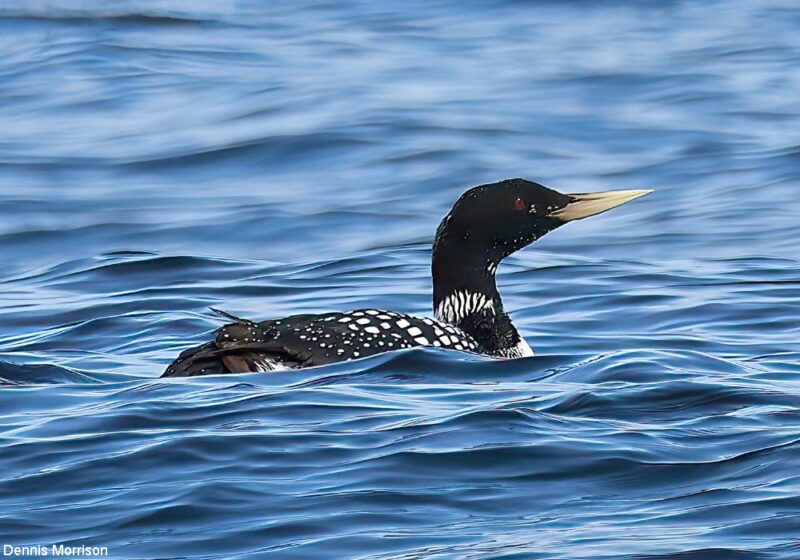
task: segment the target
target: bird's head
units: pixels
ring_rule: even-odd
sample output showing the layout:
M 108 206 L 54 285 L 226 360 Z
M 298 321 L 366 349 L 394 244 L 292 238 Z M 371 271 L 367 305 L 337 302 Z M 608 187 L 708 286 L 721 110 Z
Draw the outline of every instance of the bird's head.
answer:
M 458 253 L 469 254 L 494 267 L 505 257 L 519 250 L 565 223 L 602 213 L 651 192 L 647 190 L 634 190 L 571 194 L 563 194 L 534 182 L 521 179 L 511 179 L 475 187 L 463 193 L 437 231 L 435 249 L 444 249 L 447 244 L 451 250 L 459 248 Z

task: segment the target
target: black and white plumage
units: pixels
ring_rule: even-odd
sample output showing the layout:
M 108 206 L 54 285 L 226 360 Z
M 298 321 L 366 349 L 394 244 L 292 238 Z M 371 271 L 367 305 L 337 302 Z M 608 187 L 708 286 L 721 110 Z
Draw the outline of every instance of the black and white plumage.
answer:
M 482 354 L 500 358 L 519 358 L 533 355 L 532 349 L 517 331 L 504 309 L 495 281 L 497 267 L 504 258 L 565 223 L 600 213 L 641 196 L 650 191 L 622 191 L 566 195 L 529 181 L 515 179 L 473 188 L 462 195 L 438 228 L 433 249 L 432 267 L 435 319 L 412 316 L 397 312 L 372 309 L 314 315 L 294 315 L 280 319 L 255 322 L 214 310 L 232 321 L 218 330 L 214 341 L 183 351 L 165 372 L 163 377 L 296 369 L 351 360 L 389 351 L 420 346 L 428 346 Z
M 241 319 L 218 330 L 215 341 L 198 352 L 191 349 L 172 364 L 164 375 L 197 375 L 223 371 L 242 372 L 284 370 L 328 364 L 360 358 L 383 352 L 420 346 L 427 346 L 474 352 L 478 351 L 478 343 L 470 336 L 449 324 L 428 318 L 422 318 L 395 312 L 372 309 L 362 309 L 343 313 L 332 313 L 317 315 L 299 315 L 256 323 Z

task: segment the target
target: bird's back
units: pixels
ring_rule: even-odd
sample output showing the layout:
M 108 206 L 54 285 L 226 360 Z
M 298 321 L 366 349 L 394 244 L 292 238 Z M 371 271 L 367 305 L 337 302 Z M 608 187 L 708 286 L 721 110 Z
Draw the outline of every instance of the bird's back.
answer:
M 163 376 L 187 376 L 214 373 L 232 373 L 296 369 L 340 362 L 369 356 L 393 350 L 422 346 L 430 346 L 467 351 L 478 351 L 478 345 L 471 337 L 451 325 L 431 319 L 394 312 L 372 309 L 363 309 L 342 313 L 331 313 L 316 315 L 304 314 L 256 323 L 241 318 L 218 329 L 215 341 L 183 352 L 168 368 Z

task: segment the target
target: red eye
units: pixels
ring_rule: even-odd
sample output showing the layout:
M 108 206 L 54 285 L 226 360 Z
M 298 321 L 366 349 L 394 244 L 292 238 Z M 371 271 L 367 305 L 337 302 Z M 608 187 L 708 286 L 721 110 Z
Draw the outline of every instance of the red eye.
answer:
M 517 211 L 521 211 L 526 209 L 527 207 L 527 203 L 521 198 L 516 198 L 515 203 L 515 208 Z

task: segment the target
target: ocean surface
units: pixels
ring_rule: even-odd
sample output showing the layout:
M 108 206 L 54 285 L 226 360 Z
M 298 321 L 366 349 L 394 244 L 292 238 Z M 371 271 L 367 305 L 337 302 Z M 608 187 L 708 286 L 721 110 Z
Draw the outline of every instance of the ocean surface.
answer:
M 788 560 L 800 558 L 800 4 L 788 1 L 468 1 L 339 2 L 25 0 L 0 3 L 0 452 L 0 545 L 105 546 L 115 559 L 443 559 Z M 220 323 L 208 306 L 256 319 L 367 306 L 430 315 L 430 248 L 436 226 L 465 188 L 510 177 L 525 177 L 566 192 L 650 187 L 655 193 L 607 214 L 563 227 L 503 263 L 497 276 L 507 309 L 538 355 L 508 362 L 422 349 L 296 372 L 161 380 L 159 375 L 180 350 L 208 339 Z

